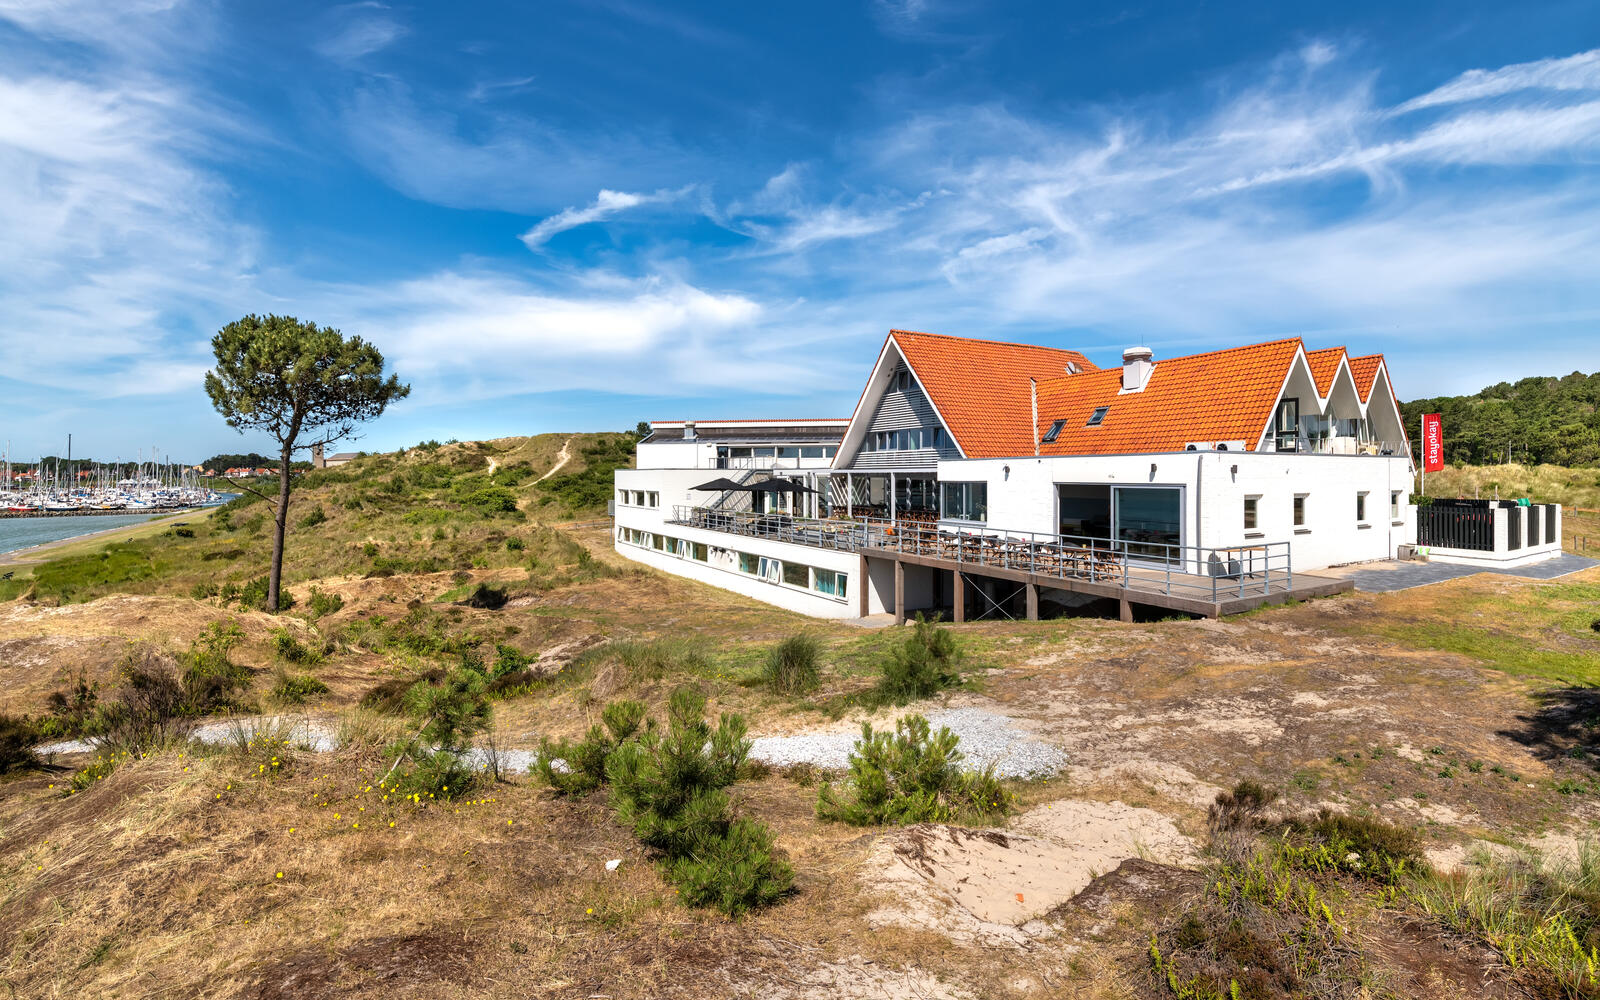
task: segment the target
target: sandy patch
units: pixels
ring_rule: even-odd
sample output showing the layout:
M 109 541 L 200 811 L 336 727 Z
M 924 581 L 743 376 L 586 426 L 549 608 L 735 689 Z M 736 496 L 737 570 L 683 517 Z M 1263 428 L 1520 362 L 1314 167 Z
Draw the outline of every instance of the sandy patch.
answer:
M 1052 931 L 1040 917 L 1085 889 L 1094 878 L 1111 871 L 1127 858 L 1144 857 L 1170 864 L 1193 863 L 1196 849 L 1166 815 L 1116 802 L 1063 800 L 1034 809 L 1018 819 L 1014 830 L 978 829 L 924 823 L 884 834 L 874 846 L 865 868 L 868 887 L 890 898 L 867 918 L 873 925 L 897 925 L 933 931 L 964 942 L 1021 946 Z
M 974 994 L 940 981 L 936 976 L 919 970 L 887 968 L 857 955 L 846 961 L 821 964 L 801 974 L 799 978 L 788 983 L 774 983 L 767 979 L 733 994 L 740 997 L 761 998 L 777 997 L 786 1000 L 969 1000 Z

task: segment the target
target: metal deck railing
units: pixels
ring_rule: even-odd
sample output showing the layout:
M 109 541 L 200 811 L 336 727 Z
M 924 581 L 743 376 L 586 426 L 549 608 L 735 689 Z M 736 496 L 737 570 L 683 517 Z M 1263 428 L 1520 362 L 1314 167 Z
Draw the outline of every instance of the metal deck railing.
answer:
M 824 549 L 889 552 L 935 560 L 961 571 L 1000 569 L 1042 577 L 1102 583 L 1126 589 L 1213 601 L 1287 593 L 1294 589 L 1290 542 L 1269 542 L 1214 548 L 1145 541 L 993 530 L 953 530 L 930 525 L 872 519 L 809 519 L 780 514 L 759 514 L 676 506 L 668 523 Z

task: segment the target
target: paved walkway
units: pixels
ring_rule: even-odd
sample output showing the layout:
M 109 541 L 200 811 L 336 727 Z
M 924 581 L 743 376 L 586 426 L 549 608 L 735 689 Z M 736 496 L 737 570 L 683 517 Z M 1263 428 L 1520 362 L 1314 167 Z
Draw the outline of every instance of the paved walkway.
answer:
M 1523 567 L 1507 569 L 1478 567 L 1438 562 L 1407 562 L 1395 561 L 1318 571 L 1325 574 L 1346 576 L 1353 581 L 1357 589 L 1366 592 L 1393 592 L 1446 581 L 1480 573 L 1488 573 L 1544 580 L 1550 580 L 1599 565 L 1600 561 L 1565 553 L 1557 558 Z

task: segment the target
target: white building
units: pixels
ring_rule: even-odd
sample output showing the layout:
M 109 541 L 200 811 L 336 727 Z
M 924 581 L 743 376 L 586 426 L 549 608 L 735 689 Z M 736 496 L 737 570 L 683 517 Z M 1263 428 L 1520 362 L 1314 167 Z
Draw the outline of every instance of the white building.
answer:
M 1298 338 L 1157 361 L 1147 348 L 1128 349 L 1121 368 L 1099 369 L 1078 352 L 893 330 L 884 343 L 852 416 L 836 420 L 658 421 L 638 450 L 637 469 L 616 472 L 616 550 L 630 558 L 807 614 L 832 618 L 916 610 L 1037 616 L 1041 600 L 1066 605 L 1112 597 L 1128 618 L 1135 603 L 1217 615 L 1283 598 L 1349 589 L 1310 571 L 1341 564 L 1393 558 L 1418 535 L 1410 494 L 1415 466 L 1383 357 L 1348 357 L 1342 347 L 1308 352 Z M 743 490 L 696 491 L 719 473 Z M 805 487 L 794 494 L 750 492 L 763 484 Z

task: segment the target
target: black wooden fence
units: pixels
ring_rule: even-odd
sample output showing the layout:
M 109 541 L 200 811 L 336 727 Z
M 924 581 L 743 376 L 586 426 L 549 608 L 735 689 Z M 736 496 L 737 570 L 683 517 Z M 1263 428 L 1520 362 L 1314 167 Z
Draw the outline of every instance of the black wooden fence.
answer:
M 1494 509 L 1487 507 L 1456 507 L 1436 503 L 1418 507 L 1418 545 L 1483 551 L 1494 551 Z

